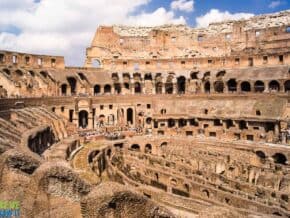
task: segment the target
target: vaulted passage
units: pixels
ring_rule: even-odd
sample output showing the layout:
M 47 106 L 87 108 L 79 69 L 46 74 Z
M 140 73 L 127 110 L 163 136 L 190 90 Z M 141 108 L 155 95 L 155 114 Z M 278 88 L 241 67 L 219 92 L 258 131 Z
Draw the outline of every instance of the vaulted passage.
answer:
M 180 76 L 179 78 L 178 76 L 177 83 L 177 90 L 179 94 L 184 94 L 185 92 L 186 84 L 186 80 L 184 76 Z
M 130 124 L 134 124 L 133 115 L 133 109 L 132 108 L 128 108 L 127 111 L 127 123 Z
M 71 95 L 75 95 L 76 93 L 76 86 L 77 82 L 75 78 L 73 77 L 68 77 L 67 79 L 70 86 L 71 91 Z
M 141 84 L 138 82 L 135 83 L 135 89 L 134 87 L 135 91 L 134 89 L 135 93 L 141 93 L 142 89 L 141 91 Z
M 241 91 L 246 92 L 250 92 L 251 91 L 251 87 L 250 83 L 245 81 L 246 82 L 242 82 L 241 85 Z
M 83 110 L 79 112 L 79 127 L 84 128 L 86 128 L 88 125 L 88 112 L 84 110 Z
M 284 84 L 284 90 L 285 92 L 289 92 L 290 90 L 290 80 L 287 80 Z
M 265 90 L 265 86 L 263 82 L 261 81 L 256 81 L 254 85 L 254 91 L 257 92 L 263 92 Z
M 276 80 L 272 80 L 269 84 L 269 90 L 272 91 L 279 91 L 280 90 L 280 86 L 278 82 Z
M 95 85 L 94 88 L 94 95 L 100 94 L 101 89 L 100 86 L 101 85 Z
M 67 95 L 67 84 L 62 84 L 61 87 L 61 95 L 63 96 Z
M 235 79 L 230 79 L 227 83 L 229 93 L 230 92 L 236 92 L 237 90 L 237 83 Z
M 108 94 L 111 93 L 111 86 L 108 84 L 107 83 L 104 87 L 104 93 Z
M 165 86 L 165 93 L 168 94 L 172 94 L 173 92 L 173 83 L 166 83 Z
M 163 84 L 161 82 L 159 82 L 157 83 L 156 84 L 155 90 L 156 88 L 155 92 L 156 90 L 156 94 L 162 94 L 162 88 Z

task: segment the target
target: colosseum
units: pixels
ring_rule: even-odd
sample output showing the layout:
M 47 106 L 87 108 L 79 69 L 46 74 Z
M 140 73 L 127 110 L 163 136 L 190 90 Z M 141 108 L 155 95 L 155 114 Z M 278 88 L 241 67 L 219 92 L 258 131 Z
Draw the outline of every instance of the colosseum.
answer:
M 290 10 L 234 21 L 212 23 L 206 28 L 194 28 L 183 25 L 167 25 L 155 27 L 117 26 L 99 26 L 87 51 L 84 67 L 65 67 L 64 57 L 23 53 L 0 50 L 0 61 L 0 200 L 18 201 L 22 217 L 159 217 L 191 217 L 195 218 L 220 217 L 249 217 L 253 218 L 276 217 L 290 217 L 290 28 Z

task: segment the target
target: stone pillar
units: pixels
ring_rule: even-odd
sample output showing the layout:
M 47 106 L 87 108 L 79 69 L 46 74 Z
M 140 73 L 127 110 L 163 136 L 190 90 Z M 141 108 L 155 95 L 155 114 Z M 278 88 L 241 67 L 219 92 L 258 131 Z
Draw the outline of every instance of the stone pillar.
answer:
M 156 94 L 156 85 L 155 81 L 152 81 L 152 94 Z
M 173 94 L 176 94 L 177 92 L 177 84 L 175 83 L 173 83 Z

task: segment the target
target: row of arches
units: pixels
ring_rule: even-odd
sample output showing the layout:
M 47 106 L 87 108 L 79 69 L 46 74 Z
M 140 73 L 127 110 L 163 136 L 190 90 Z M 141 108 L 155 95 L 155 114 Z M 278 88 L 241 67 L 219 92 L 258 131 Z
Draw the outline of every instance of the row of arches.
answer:
M 283 164 L 283 165 L 287 164 L 287 160 L 288 161 L 286 156 L 282 153 L 276 153 L 272 155 L 272 160 L 273 158 L 274 163 L 279 164 Z M 267 155 L 265 154 L 266 153 L 260 150 L 259 150 L 255 152 L 258 157 L 262 160 L 265 160 L 267 157 Z
M 241 82 L 239 87 L 242 92 L 252 92 L 250 91 L 259 92 L 264 92 L 266 88 L 266 86 L 264 82 L 260 80 L 257 80 L 252 86 L 250 82 L 246 81 Z M 238 84 L 235 79 L 231 79 L 226 83 L 227 85 L 227 91 L 231 92 L 235 92 L 238 91 Z M 271 80 L 267 85 L 268 85 L 268 90 L 271 91 L 281 91 L 281 86 L 279 82 L 275 80 Z M 215 92 L 220 93 L 224 92 L 225 87 L 224 82 L 220 80 L 213 83 L 213 88 Z M 212 84 L 208 81 L 204 83 L 204 89 L 207 93 L 211 92 Z M 288 80 L 284 82 L 284 91 L 286 92 L 290 91 L 290 80 Z
M 277 80 L 273 80 L 268 83 L 258 80 L 253 83 L 247 81 L 243 81 L 238 83 L 235 79 L 230 79 L 225 83 L 221 80 L 213 82 L 208 81 L 204 82 L 203 87 L 204 92 L 207 93 L 215 92 L 217 93 L 232 92 L 236 92 L 240 91 L 245 92 L 255 92 L 257 93 L 267 91 L 265 90 L 280 92 L 280 91 L 289 92 L 290 90 L 290 79 L 284 82 L 283 87 Z M 128 83 L 120 83 L 100 85 L 101 84 L 96 84 L 93 89 L 94 91 L 94 95 L 103 94 L 110 94 L 114 93 L 117 94 L 121 94 L 123 89 L 129 90 L 136 94 L 140 94 L 144 92 L 143 89 L 144 83 L 136 82 L 132 84 Z M 177 84 L 170 82 L 163 83 L 158 81 L 153 88 L 154 89 L 154 93 L 159 94 L 165 93 L 166 94 L 184 94 L 186 91 L 186 84 L 185 77 L 182 77 Z M 61 88 L 62 93 L 66 94 L 67 84 L 63 84 Z M 71 92 L 73 93 L 75 92 L 75 88 L 71 88 Z M 71 83 L 70 87 L 75 87 L 74 84 L 76 83 Z
M 80 110 L 78 114 L 78 125 L 79 127 L 84 129 L 88 127 L 89 123 L 89 114 L 87 110 Z M 132 108 L 127 108 L 126 113 L 127 123 L 132 124 L 134 124 L 134 112 Z M 115 118 L 112 114 L 108 116 L 108 121 L 110 121 L 114 122 Z M 99 117 L 99 118 L 103 123 L 105 118 L 105 117 L 102 113 Z

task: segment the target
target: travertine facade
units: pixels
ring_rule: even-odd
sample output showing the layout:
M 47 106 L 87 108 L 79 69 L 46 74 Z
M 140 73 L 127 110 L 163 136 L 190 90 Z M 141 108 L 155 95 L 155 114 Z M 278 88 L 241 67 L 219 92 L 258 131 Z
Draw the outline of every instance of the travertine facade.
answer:
M 262 217 L 280 216 L 290 217 L 290 176 L 289 172 L 290 144 L 290 10 L 279 13 L 254 17 L 248 20 L 232 21 L 211 24 L 208 28 L 198 29 L 185 26 L 138 27 L 116 26 L 102 26 L 98 28 L 90 46 L 87 50 L 84 67 L 65 67 L 64 57 L 25 54 L 0 50 L 0 156 L 1 166 L 0 199 L 18 199 L 21 203 L 24 217 L 136 217 L 142 214 L 146 217 Z M 126 187 L 111 182 L 103 183 L 108 180 L 121 183 Z M 104 195 L 102 190 L 108 190 Z

